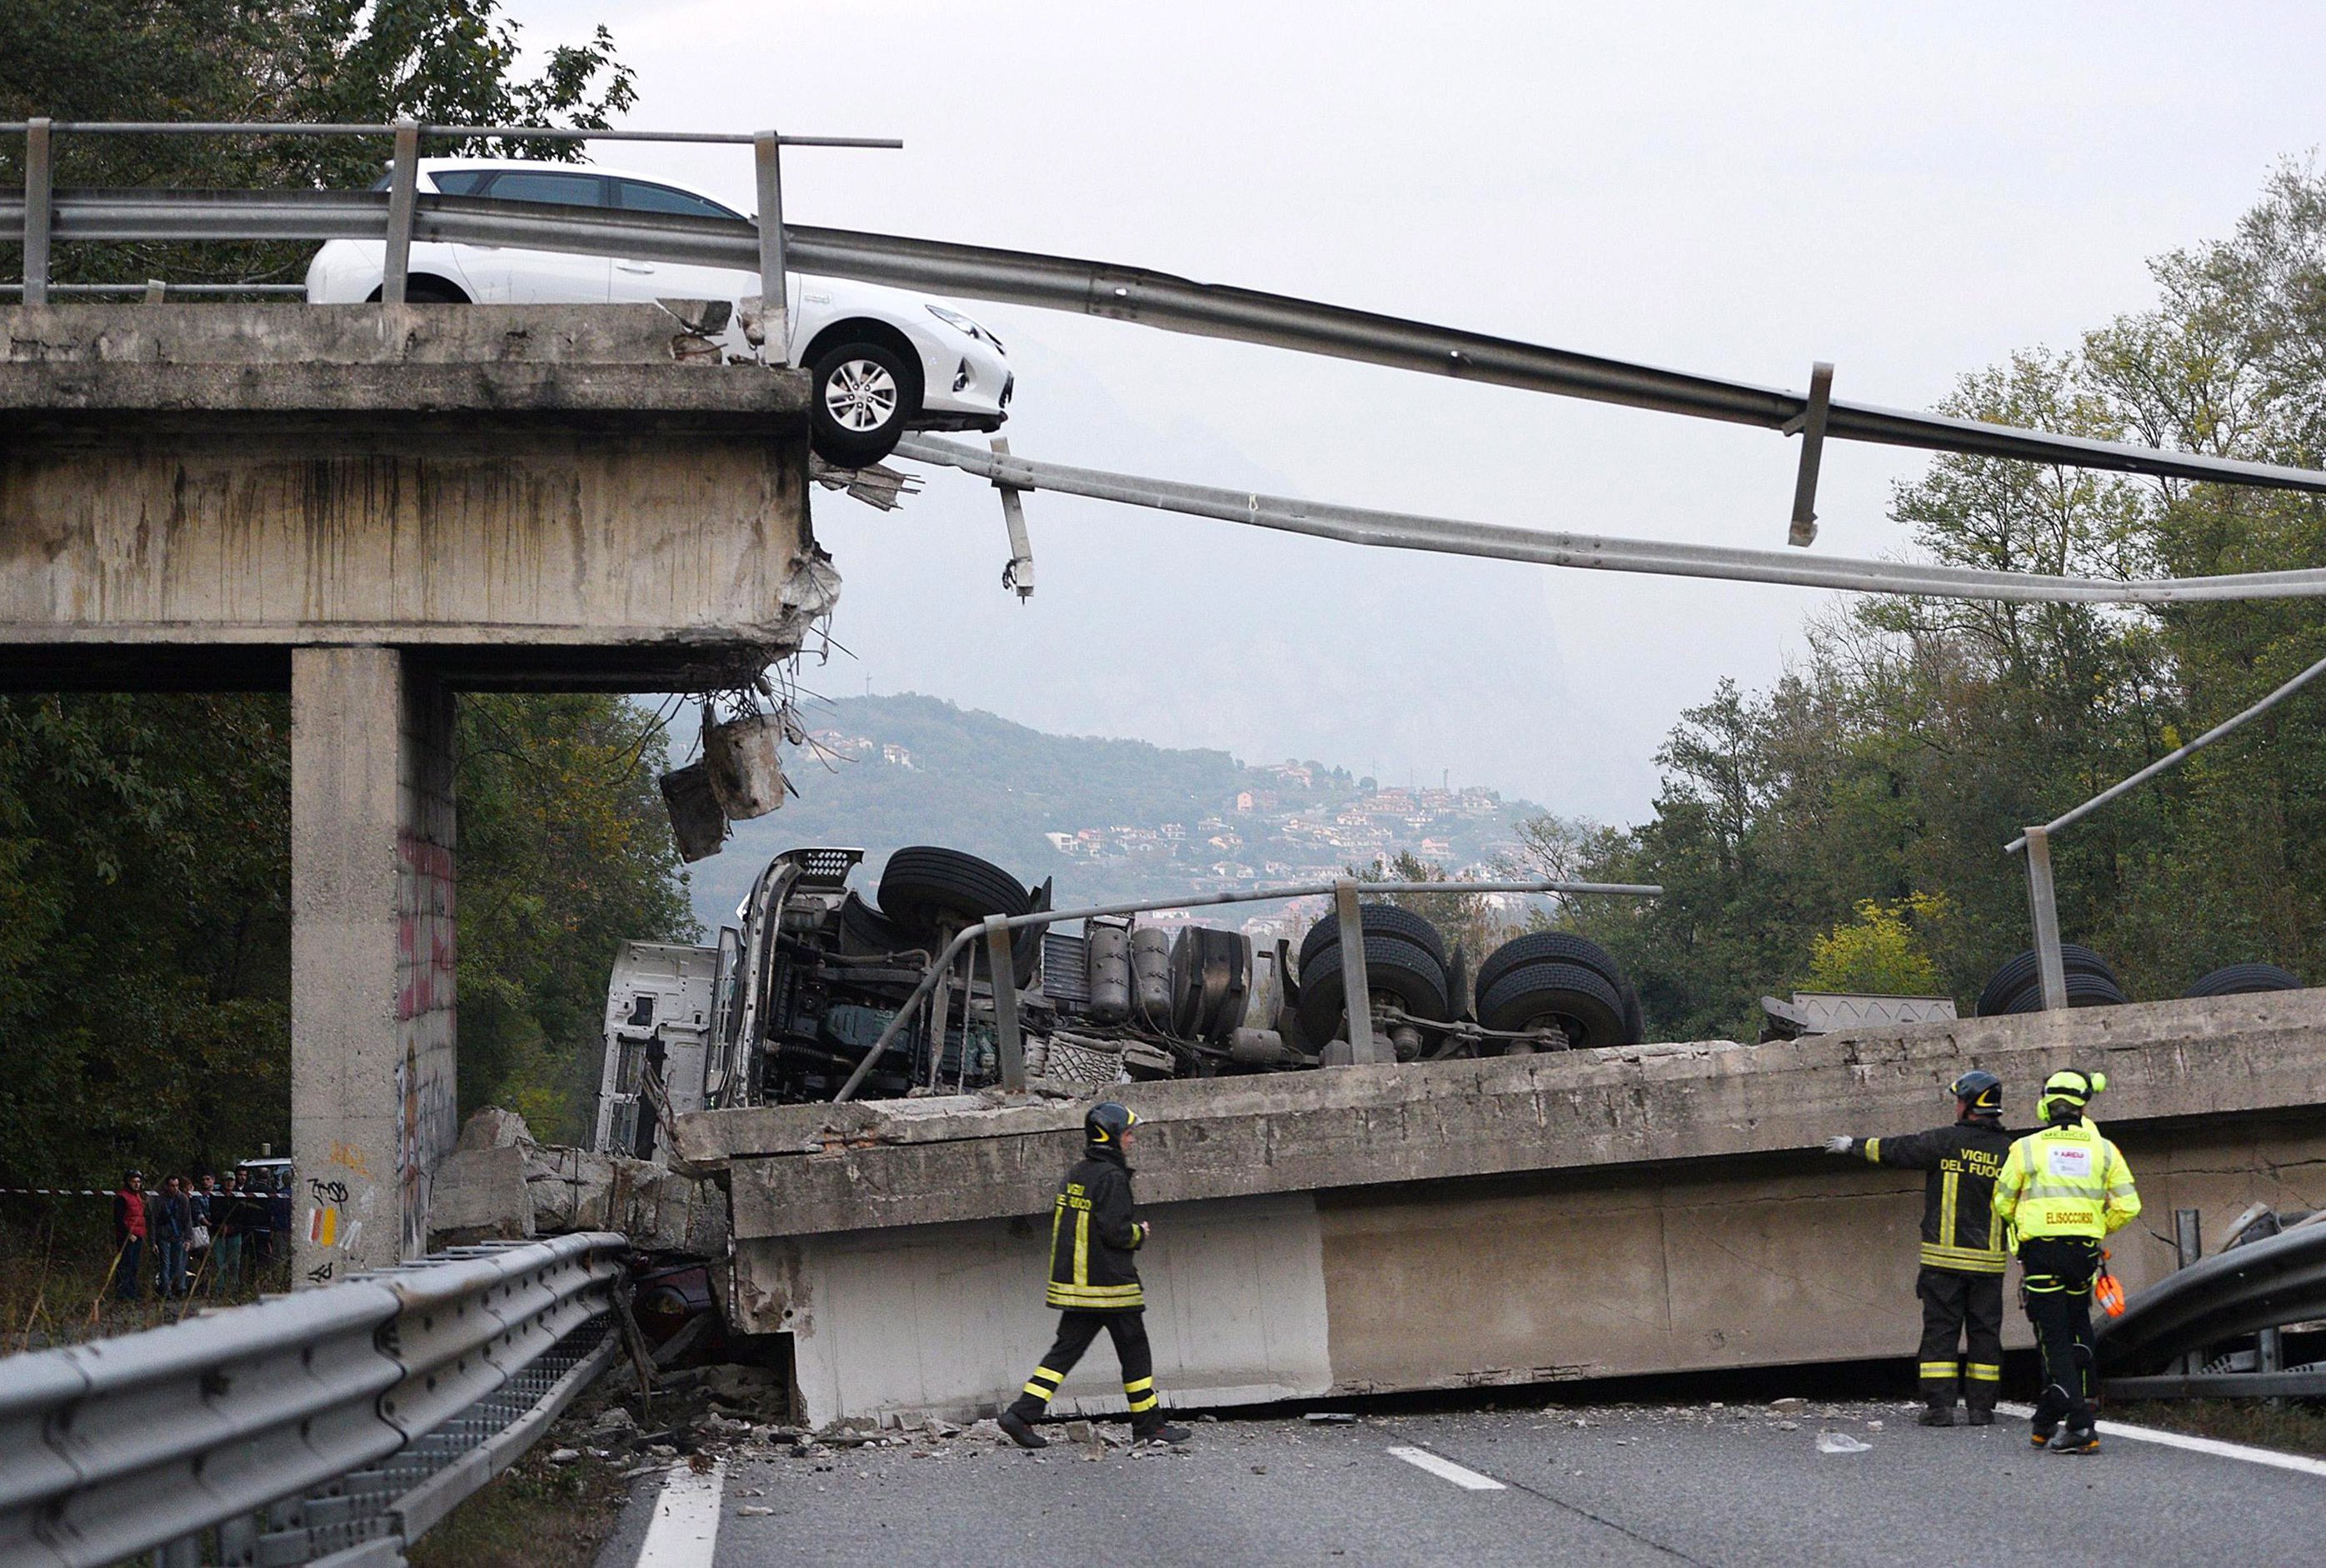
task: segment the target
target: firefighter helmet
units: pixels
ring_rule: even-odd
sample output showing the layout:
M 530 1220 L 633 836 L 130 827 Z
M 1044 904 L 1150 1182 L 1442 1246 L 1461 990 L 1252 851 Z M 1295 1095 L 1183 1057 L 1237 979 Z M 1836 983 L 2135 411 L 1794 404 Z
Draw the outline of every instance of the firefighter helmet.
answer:
M 1086 1141 L 1093 1146 L 1120 1147 L 1121 1135 L 1140 1122 L 1136 1114 L 1119 1103 L 1109 1101 L 1093 1106 L 1086 1115 L 1084 1124 Z
M 2003 1081 L 1995 1075 L 1982 1069 L 1975 1069 L 1959 1076 L 1950 1086 L 1950 1092 L 1977 1115 L 2001 1115 Z
M 2050 1124 L 2055 1117 L 2079 1115 L 2091 1097 L 2106 1089 L 2107 1081 L 2105 1073 L 2086 1073 L 2077 1069 L 2063 1069 L 2051 1075 L 2046 1080 L 2037 1106 L 2039 1119 Z

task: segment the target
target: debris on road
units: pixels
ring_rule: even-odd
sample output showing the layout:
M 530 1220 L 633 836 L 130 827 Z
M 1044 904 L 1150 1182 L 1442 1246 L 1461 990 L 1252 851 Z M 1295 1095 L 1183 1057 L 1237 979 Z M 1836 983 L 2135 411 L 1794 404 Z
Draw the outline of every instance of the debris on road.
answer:
M 1856 1453 L 1870 1451 L 1872 1445 L 1838 1432 L 1828 1430 L 1819 1433 L 1816 1445 L 1819 1452 L 1831 1454 Z

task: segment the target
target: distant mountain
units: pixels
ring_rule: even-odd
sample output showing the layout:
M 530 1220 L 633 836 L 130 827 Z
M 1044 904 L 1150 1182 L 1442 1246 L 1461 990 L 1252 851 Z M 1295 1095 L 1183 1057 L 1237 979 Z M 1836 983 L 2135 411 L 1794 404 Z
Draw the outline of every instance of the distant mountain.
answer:
M 1221 751 L 1166 749 L 1133 740 L 1054 735 L 935 697 L 908 695 L 838 699 L 814 710 L 809 744 L 792 750 L 786 765 L 801 795 L 770 816 L 738 825 L 723 853 L 691 867 L 696 910 L 709 929 L 731 922 L 733 910 L 767 860 L 789 846 L 821 844 L 864 847 L 868 868 L 856 882 L 870 895 L 889 853 L 908 844 L 941 844 L 991 859 L 1031 886 L 1055 877 L 1059 905 L 1175 895 L 1338 874 L 1342 867 L 1407 848 L 1452 868 L 1487 859 L 1508 840 L 1511 824 L 1542 808 L 1480 789 L 1388 789 L 1311 761 L 1248 765 Z

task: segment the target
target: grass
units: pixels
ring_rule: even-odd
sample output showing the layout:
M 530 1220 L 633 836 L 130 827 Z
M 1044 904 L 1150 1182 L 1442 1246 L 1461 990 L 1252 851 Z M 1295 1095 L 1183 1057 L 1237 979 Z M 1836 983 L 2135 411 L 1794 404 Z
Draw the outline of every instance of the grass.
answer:
M 2143 1400 L 2112 1405 L 2101 1414 L 2107 1419 L 2288 1452 L 2326 1457 L 2326 1405 L 2288 1400 L 2273 1408 L 2269 1400 Z
M 405 1549 L 410 1568 L 569 1568 L 591 1562 L 616 1527 L 628 1489 L 615 1465 L 584 1455 L 573 1463 L 555 1467 L 545 1462 L 554 1443 L 545 1441 Z
M 109 1207 L 94 1199 L 80 1201 L 104 1209 L 103 1214 L 57 1212 L 17 1223 L 0 1223 L 0 1355 L 161 1328 L 200 1308 L 256 1299 L 257 1288 L 247 1283 L 232 1298 L 200 1296 L 164 1302 L 154 1295 L 155 1249 L 144 1248 L 141 1299 L 126 1302 L 115 1297 Z M 290 1289 L 289 1259 L 278 1255 L 259 1286 L 271 1293 Z

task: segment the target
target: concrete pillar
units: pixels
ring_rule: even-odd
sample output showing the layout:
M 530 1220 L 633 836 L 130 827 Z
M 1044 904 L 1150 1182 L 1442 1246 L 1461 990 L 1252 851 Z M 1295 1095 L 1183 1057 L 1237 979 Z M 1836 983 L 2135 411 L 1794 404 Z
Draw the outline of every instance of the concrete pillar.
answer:
M 293 1154 L 296 1163 L 295 1278 L 302 1287 L 419 1255 L 426 1246 L 431 1175 L 456 1140 L 451 698 L 442 684 L 391 647 L 301 647 L 292 650 L 293 1035 Z

